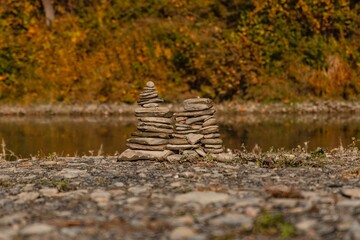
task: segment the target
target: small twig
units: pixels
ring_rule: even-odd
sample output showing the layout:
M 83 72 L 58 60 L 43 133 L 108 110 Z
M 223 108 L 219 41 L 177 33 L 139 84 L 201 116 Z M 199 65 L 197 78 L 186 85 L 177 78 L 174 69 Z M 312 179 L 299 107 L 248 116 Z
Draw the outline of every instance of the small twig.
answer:
M 2 145 L 1 143 L 2 149 L 2 158 L 1 156 L 0 160 L 6 160 L 6 148 L 5 150 L 6 145 L 4 140 L 2 137 Z
M 97 156 L 102 156 L 103 152 L 103 144 L 101 144 L 97 154 Z

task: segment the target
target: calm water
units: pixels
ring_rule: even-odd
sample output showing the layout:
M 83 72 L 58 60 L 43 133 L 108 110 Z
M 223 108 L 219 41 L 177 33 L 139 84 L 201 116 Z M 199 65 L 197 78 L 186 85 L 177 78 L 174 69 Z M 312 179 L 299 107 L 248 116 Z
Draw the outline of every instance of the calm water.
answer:
M 0 142 L 3 138 L 7 148 L 14 152 L 18 157 L 27 157 L 38 154 L 47 154 L 55 152 L 59 155 L 83 155 L 98 154 L 99 149 L 108 156 L 124 150 L 126 140 L 136 128 L 136 119 L 132 117 L 123 117 L 85 118 L 55 117 L 51 118 L 39 117 L 0 117 Z M 340 116 L 327 115 L 289 116 L 232 115 L 226 116 L 222 115 L 217 117 L 219 121 L 221 132 L 225 147 L 238 150 L 243 144 L 249 151 L 256 145 L 260 146 L 264 151 L 272 147 L 289 149 L 301 146 L 307 141 L 309 150 L 319 147 L 329 150 L 339 146 L 341 141 L 343 146 L 349 145 L 353 138 L 360 139 L 360 117 L 350 115 Z

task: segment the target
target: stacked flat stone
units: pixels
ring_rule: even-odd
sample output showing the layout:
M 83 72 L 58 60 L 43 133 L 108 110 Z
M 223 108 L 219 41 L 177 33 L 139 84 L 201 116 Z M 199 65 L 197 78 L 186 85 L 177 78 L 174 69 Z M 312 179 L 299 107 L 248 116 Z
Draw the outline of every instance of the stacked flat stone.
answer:
M 137 102 L 140 107 L 135 109 L 135 116 L 138 118 L 137 131 L 133 133 L 131 138 L 127 139 L 127 145 L 128 149 L 120 155 L 120 159 L 127 160 L 156 159 L 163 157 L 172 153 L 165 149 L 172 134 L 173 134 L 172 115 L 169 108 L 160 106 L 158 105 L 164 101 L 158 95 L 155 85 L 152 81 L 148 81 L 144 89 L 140 94 L 140 98 Z
M 223 146 L 216 120 L 214 115 L 215 111 L 212 101 L 207 98 L 195 98 L 191 99 L 188 99 L 183 102 L 183 110 L 179 112 L 174 113 L 175 121 L 175 130 L 173 135 L 172 133 L 173 138 L 169 140 L 169 144 L 167 145 L 167 149 L 172 150 L 178 153 L 191 153 L 192 150 L 201 156 L 206 156 L 206 154 L 217 154 L 223 152 Z

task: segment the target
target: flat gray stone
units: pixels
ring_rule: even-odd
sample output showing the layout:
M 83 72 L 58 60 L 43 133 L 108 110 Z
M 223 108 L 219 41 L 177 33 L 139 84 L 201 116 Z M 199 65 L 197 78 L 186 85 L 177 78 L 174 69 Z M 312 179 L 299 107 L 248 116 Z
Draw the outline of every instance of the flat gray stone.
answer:
M 212 108 L 213 105 L 211 104 L 187 104 L 183 103 L 183 108 L 187 111 L 197 111 L 206 110 Z
M 212 203 L 223 202 L 227 202 L 230 198 L 228 194 L 215 192 L 209 191 L 205 192 L 193 191 L 194 192 L 189 192 L 184 194 L 176 195 L 175 198 L 175 202 L 182 203 L 196 202 L 201 204 L 204 205 Z
M 218 161 L 223 162 L 229 162 L 233 161 L 236 157 L 236 155 L 231 153 L 221 153 L 217 154 L 211 154 L 212 157 Z
M 26 202 L 28 201 L 32 201 L 38 198 L 39 197 L 39 193 L 37 192 L 22 192 L 16 196 L 17 198 L 17 202 L 20 203 Z
M 146 145 L 163 145 L 168 143 L 168 140 L 160 138 L 153 138 L 147 137 L 149 138 L 144 138 L 138 137 L 140 138 L 129 138 L 127 141 L 131 143 L 134 143 Z
M 175 138 L 186 139 L 186 134 L 173 133 L 172 136 Z
M 154 123 L 148 122 L 139 122 L 138 125 L 138 127 L 151 126 L 164 129 L 173 129 L 173 126 L 169 124 L 159 123 L 152 122 Z
M 144 132 L 140 131 L 138 132 L 134 132 L 131 134 L 132 136 L 141 137 L 155 137 L 167 139 L 170 139 L 171 135 L 166 133 L 152 132 Z
M 189 144 L 188 140 L 187 140 L 183 138 L 173 138 L 168 140 L 168 144 L 177 145 L 184 145 Z
M 57 176 L 62 176 L 62 177 L 71 179 L 73 178 L 80 177 L 89 176 L 89 173 L 88 175 L 87 170 L 73 169 L 67 168 L 65 168 L 56 174 L 54 175 Z
M 189 133 L 191 134 L 187 134 L 186 137 L 187 141 L 191 144 L 193 145 L 197 143 L 202 139 L 203 139 L 204 135 L 200 134 L 199 134 Z
M 194 158 L 200 157 L 199 156 L 195 150 L 184 150 L 182 154 L 187 157 Z
M 205 121 L 204 120 L 203 127 L 209 126 L 216 125 L 217 125 L 217 122 L 215 118 L 211 118 L 209 119 Z
M 170 124 L 171 126 L 172 122 L 171 118 L 159 117 L 141 117 L 137 119 L 140 120 L 138 121 L 145 122 L 157 123 Z
M 108 192 L 101 189 L 95 189 L 90 195 L 91 200 L 95 202 L 101 207 L 107 206 L 109 202 L 111 197 L 111 193 Z
M 149 80 L 146 84 L 146 87 L 152 88 L 156 86 L 155 85 L 154 82 L 150 81 Z
M 55 230 L 55 227 L 47 224 L 41 223 L 36 223 L 29 225 L 23 228 L 20 232 L 21 235 L 36 235 L 45 234 L 51 232 Z
M 207 154 L 200 148 L 194 150 L 202 157 L 205 157 Z
M 147 104 L 143 104 L 142 107 L 146 108 L 150 108 L 159 107 L 159 104 L 157 103 L 145 103 Z
M 209 144 L 205 144 L 204 147 L 207 149 L 220 149 L 224 146 L 220 145 L 218 145 L 212 144 L 214 145 Z
M 163 151 L 151 151 L 137 150 L 127 149 L 119 156 L 119 160 L 127 161 L 144 160 L 159 160 L 164 159 L 168 156 L 172 154 L 172 152 L 167 150 Z
M 12 178 L 8 175 L 0 175 L 0 181 L 5 181 L 10 179 Z
M 216 149 L 206 148 L 203 150 L 207 153 L 214 154 L 219 154 L 224 152 L 225 151 L 221 148 L 222 149 Z
M 174 116 L 179 117 L 193 117 L 207 115 L 211 115 L 215 113 L 215 110 L 213 109 L 207 109 L 209 110 L 197 111 L 190 111 L 178 112 L 174 113 Z
M 143 101 L 149 100 L 150 99 L 157 98 L 158 96 L 157 92 L 155 90 L 154 93 L 152 93 L 140 95 L 141 96 L 140 98 L 140 102 Z
M 354 198 L 360 198 L 360 188 L 353 188 L 351 189 L 341 189 L 341 194 L 347 197 Z
M 203 121 L 208 118 L 212 116 L 208 115 L 204 115 L 202 116 L 189 118 L 185 121 L 187 125 L 188 124 L 194 124 L 192 123 Z
M 128 188 L 128 191 L 134 194 L 135 195 L 137 195 L 148 192 L 150 191 L 151 187 L 150 185 L 138 185 Z
M 218 133 L 210 133 L 212 134 L 208 134 L 204 135 L 204 138 L 207 139 L 219 138 L 220 136 L 220 134 Z
M 139 126 L 137 127 L 139 131 L 152 132 L 165 133 L 170 134 L 174 132 L 173 129 L 169 129 L 161 128 L 153 126 L 143 125 L 144 126 Z
M 338 202 L 337 202 L 336 206 L 341 209 L 351 209 L 349 210 L 356 208 L 360 208 L 360 200 L 351 200 L 345 199 L 347 200 L 342 200 Z
M 317 220 L 311 219 L 306 219 L 302 221 L 297 223 L 296 224 L 295 226 L 298 230 L 306 232 L 310 230 L 315 228 L 318 222 Z
M 187 99 L 183 101 L 183 104 L 188 104 L 186 105 L 191 104 L 189 105 L 196 104 L 212 104 L 212 100 L 208 98 L 189 98 L 191 99 Z
M 6 215 L 0 218 L 0 226 L 3 225 L 12 225 L 16 223 L 21 223 L 21 222 L 25 223 L 28 216 L 29 215 L 25 212 L 18 212 L 8 215 Z
M 252 229 L 254 222 L 255 221 L 251 218 L 243 214 L 227 213 L 227 214 L 217 217 L 209 221 L 210 224 L 213 225 L 217 226 L 230 225 L 235 225 L 242 230 L 248 230 Z
M 196 235 L 196 233 L 192 228 L 185 226 L 181 226 L 172 230 L 170 234 L 170 239 L 173 240 L 181 240 L 190 239 Z
M 184 156 L 180 154 L 172 154 L 174 155 L 170 155 L 166 158 L 169 162 L 180 161 L 184 158 Z
M 193 145 L 189 144 L 181 145 L 168 144 L 167 146 L 166 144 L 166 149 L 173 150 L 182 150 L 195 149 L 199 147 L 199 145 Z
M 131 149 L 134 150 L 141 150 L 158 151 L 162 151 L 166 149 L 166 144 L 160 145 L 148 145 L 133 143 L 126 143 L 125 145 Z
M 179 130 L 175 131 L 176 133 L 185 134 L 193 133 L 197 133 L 200 131 L 196 130 Z
M 155 103 L 160 103 L 164 102 L 164 100 L 158 97 L 157 98 L 145 99 L 140 99 L 136 102 L 141 106 L 146 104 Z
M 58 189 L 56 188 L 43 188 L 45 189 L 40 189 L 39 192 L 42 196 L 47 197 L 56 197 L 58 193 Z
M 135 116 L 140 117 L 156 117 L 171 116 L 171 114 L 169 108 L 165 107 L 157 107 L 153 108 L 136 108 L 135 111 Z
M 200 130 L 201 134 L 206 135 L 206 134 L 217 133 L 219 132 L 219 127 L 217 126 L 207 126 L 209 127 L 204 127 Z

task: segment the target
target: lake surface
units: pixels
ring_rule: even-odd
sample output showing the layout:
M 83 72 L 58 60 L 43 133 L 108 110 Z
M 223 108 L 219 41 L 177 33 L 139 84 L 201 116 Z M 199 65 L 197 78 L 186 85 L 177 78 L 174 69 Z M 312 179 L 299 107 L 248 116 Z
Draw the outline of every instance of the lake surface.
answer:
M 0 117 L 0 144 L 3 138 L 7 148 L 21 158 L 39 155 L 43 156 L 56 152 L 58 156 L 68 156 L 97 155 L 100 150 L 100 154 L 111 155 L 122 152 L 125 148 L 126 139 L 136 130 L 136 118 L 131 116 L 121 117 Z M 341 143 L 345 147 L 352 143 L 354 139 L 360 139 L 360 117 L 352 115 L 307 115 L 303 116 L 295 115 L 249 115 L 218 115 L 217 118 L 219 122 L 222 139 L 226 148 L 239 149 L 245 146 L 249 151 L 257 145 L 264 150 L 283 148 L 290 149 L 300 146 L 304 147 L 306 143 L 309 150 L 314 150 L 317 146 L 329 150 L 339 147 Z

